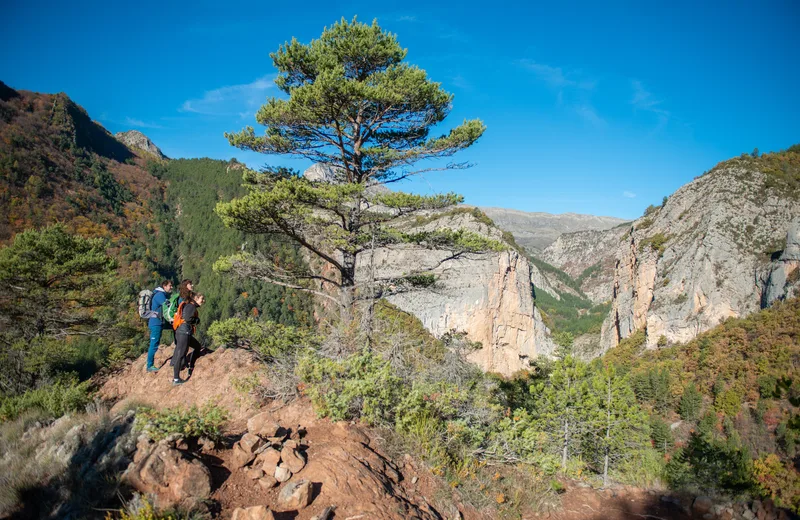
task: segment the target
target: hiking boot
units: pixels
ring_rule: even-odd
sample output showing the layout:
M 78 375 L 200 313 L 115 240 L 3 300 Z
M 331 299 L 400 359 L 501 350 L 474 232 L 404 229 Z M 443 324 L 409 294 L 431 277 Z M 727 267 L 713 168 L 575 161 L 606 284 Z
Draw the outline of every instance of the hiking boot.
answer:
M 159 368 L 154 366 L 150 366 L 146 368 L 147 373 L 148 372 L 156 372 L 160 369 Z
M 184 384 L 186 381 L 182 379 L 178 378 L 179 379 L 173 379 L 172 383 L 174 387 L 175 386 Z

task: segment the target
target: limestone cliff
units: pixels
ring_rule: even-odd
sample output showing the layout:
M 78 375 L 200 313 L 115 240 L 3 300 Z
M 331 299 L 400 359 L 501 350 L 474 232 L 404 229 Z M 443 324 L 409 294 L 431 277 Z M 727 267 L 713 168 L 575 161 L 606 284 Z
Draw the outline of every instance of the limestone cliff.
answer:
M 762 307 L 767 307 L 776 301 L 794 297 L 800 294 L 800 218 L 796 218 L 790 225 L 787 232 L 785 249 L 779 255 L 775 253 L 776 258 L 765 272 L 762 283 L 763 288 L 762 295 Z
M 791 221 L 800 215 L 800 192 L 797 180 L 800 175 L 800 153 L 780 153 L 754 158 L 746 156 L 721 163 L 711 171 L 679 189 L 663 205 L 633 223 L 616 249 L 611 312 L 603 324 L 601 346 L 605 351 L 637 330 L 645 330 L 649 349 L 669 342 L 685 342 L 729 317 L 743 316 L 761 308 L 766 273 L 780 270 L 786 277 L 782 282 L 774 279 L 774 287 L 787 291 L 786 280 L 797 272 L 794 246 L 786 247 L 784 256 L 779 253 Z M 781 261 L 781 266 L 772 265 L 773 256 Z
M 531 265 L 523 254 L 510 247 L 505 251 L 498 253 L 473 254 L 448 262 L 430 271 L 437 276 L 433 286 L 390 295 L 387 299 L 401 309 L 418 317 L 431 332 L 439 336 L 451 330 L 466 331 L 470 339 L 481 342 L 483 347 L 471 359 L 484 370 L 508 375 L 529 366 L 529 362 L 539 355 L 549 355 L 554 349 L 548 330 L 534 305 L 531 281 Z M 408 246 L 399 249 L 375 251 L 374 263 L 378 276 L 398 276 L 412 271 L 425 270 L 437 265 L 449 252 Z M 501 241 L 503 232 L 485 222 L 468 209 L 458 209 L 405 223 L 418 231 L 447 228 L 470 230 Z M 365 254 L 359 269 L 361 279 L 368 277 L 369 259 Z

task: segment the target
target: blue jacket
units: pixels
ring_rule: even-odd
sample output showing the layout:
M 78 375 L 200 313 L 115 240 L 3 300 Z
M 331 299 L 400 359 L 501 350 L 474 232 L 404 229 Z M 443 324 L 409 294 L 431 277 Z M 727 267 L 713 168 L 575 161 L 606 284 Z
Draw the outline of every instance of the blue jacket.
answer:
M 149 327 L 160 327 L 162 324 L 162 307 L 169 296 L 163 288 L 159 287 L 155 289 L 151 302 L 151 310 L 158 311 L 158 316 L 150 318 L 148 322 Z

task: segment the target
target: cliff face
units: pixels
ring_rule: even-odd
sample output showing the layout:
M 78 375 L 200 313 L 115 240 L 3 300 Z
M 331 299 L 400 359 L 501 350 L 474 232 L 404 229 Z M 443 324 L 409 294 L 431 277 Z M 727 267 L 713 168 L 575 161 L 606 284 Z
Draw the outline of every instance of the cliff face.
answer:
M 621 238 L 628 230 L 628 226 L 617 226 L 610 229 L 582 231 L 562 234 L 540 254 L 540 258 L 562 270 L 580 283 L 580 287 L 584 294 L 594 303 L 601 303 L 609 301 L 613 295 L 613 289 L 615 262 L 615 257 Z
M 760 309 L 766 281 L 775 270 L 785 275 L 782 281 L 775 281 L 782 294 L 791 289 L 786 282 L 797 270 L 794 249 L 786 248 L 786 258 L 774 266 L 770 257 L 782 258 L 780 253 L 790 222 L 800 214 L 798 183 L 800 176 L 800 153 L 768 154 L 759 158 L 743 157 L 724 162 L 708 173 L 681 188 L 669 198 L 664 206 L 635 221 L 616 250 L 611 310 L 602 327 L 601 346 L 605 351 L 640 328 L 645 330 L 649 349 L 665 342 L 685 342 L 729 317 L 743 316 Z
M 464 331 L 471 340 L 481 342 L 483 347 L 470 358 L 484 370 L 509 375 L 518 370 L 529 367 L 529 362 L 538 355 L 549 355 L 554 349 L 547 328 L 533 302 L 531 280 L 531 265 L 524 256 L 512 248 L 499 253 L 472 254 L 431 269 L 450 253 L 446 251 L 430 250 L 410 246 L 397 249 L 375 251 L 374 262 L 377 277 L 398 276 L 411 271 L 427 270 L 436 275 L 436 283 L 432 286 L 390 295 L 386 298 L 397 307 L 418 317 L 429 331 L 439 336 L 451 330 Z M 502 231 L 481 221 L 468 209 L 428 215 L 422 222 L 409 222 L 406 226 L 419 230 L 428 230 L 445 228 L 470 230 L 497 240 L 502 240 Z M 359 277 L 366 280 L 369 275 L 370 263 L 368 255 L 364 255 L 359 266 Z

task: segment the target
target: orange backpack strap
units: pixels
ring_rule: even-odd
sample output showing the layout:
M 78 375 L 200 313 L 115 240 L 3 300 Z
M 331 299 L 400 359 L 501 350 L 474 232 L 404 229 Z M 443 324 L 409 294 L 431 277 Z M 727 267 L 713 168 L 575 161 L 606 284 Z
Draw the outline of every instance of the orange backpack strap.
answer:
M 180 303 L 174 317 L 173 324 L 173 329 L 177 331 L 177 330 L 185 321 L 183 318 L 183 308 L 185 301 Z

